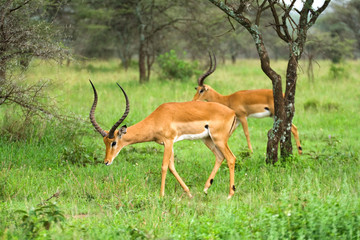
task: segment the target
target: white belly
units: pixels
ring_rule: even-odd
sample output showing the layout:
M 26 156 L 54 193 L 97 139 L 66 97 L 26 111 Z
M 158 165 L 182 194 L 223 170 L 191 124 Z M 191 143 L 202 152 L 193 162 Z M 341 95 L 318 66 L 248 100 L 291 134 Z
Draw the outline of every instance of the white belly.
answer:
M 176 142 L 184 140 L 191 140 L 202 139 L 207 137 L 210 136 L 210 133 L 208 128 L 205 128 L 204 132 L 197 134 L 186 134 L 178 136 L 174 139 L 174 142 Z
M 271 112 L 267 110 L 264 110 L 264 112 L 260 112 L 248 115 L 248 117 L 259 118 L 269 117 L 271 116 Z

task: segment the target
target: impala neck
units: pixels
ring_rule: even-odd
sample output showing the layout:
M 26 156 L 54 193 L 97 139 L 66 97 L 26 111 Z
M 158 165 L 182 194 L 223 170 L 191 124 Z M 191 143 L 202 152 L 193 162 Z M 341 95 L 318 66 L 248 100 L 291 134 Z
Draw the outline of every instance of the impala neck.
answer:
M 210 102 L 216 102 L 220 103 L 224 105 L 228 105 L 228 100 L 229 96 L 226 96 L 219 93 L 213 89 L 211 89 L 213 88 L 209 89 L 209 96 L 207 100 Z
M 154 135 L 153 127 L 152 124 L 148 124 L 143 120 L 138 123 L 127 128 L 127 133 L 122 136 L 122 139 L 123 147 L 134 144 L 138 143 L 154 141 L 155 140 Z

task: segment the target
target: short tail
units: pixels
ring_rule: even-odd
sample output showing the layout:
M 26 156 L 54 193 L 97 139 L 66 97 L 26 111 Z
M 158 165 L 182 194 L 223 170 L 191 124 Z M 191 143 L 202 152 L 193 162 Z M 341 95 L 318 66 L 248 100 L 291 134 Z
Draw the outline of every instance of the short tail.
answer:
M 229 133 L 229 135 L 230 137 L 236 128 L 237 126 L 237 121 L 238 121 L 236 116 L 234 116 L 234 117 Z

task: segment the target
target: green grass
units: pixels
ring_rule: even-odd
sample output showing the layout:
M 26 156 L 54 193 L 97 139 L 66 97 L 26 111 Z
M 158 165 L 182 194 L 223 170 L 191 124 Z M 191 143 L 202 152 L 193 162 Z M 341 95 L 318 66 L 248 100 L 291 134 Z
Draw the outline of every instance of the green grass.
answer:
M 347 78 L 332 80 L 329 76 L 330 62 L 320 62 L 320 67 L 315 67 L 315 83 L 310 83 L 300 69 L 297 87 L 295 123 L 299 131 L 304 154 L 300 156 L 294 151 L 294 159 L 271 166 L 265 164 L 266 135 L 272 124 L 272 119 L 249 119 L 249 128 L 254 152 L 251 156 L 247 155 L 247 144 L 240 126 L 231 137 L 229 144 L 237 159 L 235 176 L 236 192 L 231 200 L 227 201 L 229 175 L 226 163 L 221 167 L 206 197 L 202 192 L 204 184 L 213 167 L 215 157 L 200 141 L 181 141 L 174 145 L 176 169 L 189 187 L 194 197 L 189 200 L 173 176 L 168 173 L 164 198 L 159 198 L 163 147 L 154 143 L 146 143 L 129 146 L 122 150 L 112 165 L 107 167 L 102 163 L 105 151 L 101 136 L 95 132 L 87 119 L 93 95 L 88 79 L 92 80 L 98 90 L 99 102 L 96 114 L 97 120 L 104 129 L 109 129 L 124 111 L 124 98 L 115 83 L 119 82 L 130 97 L 130 114 L 124 123 L 131 125 L 143 119 L 163 102 L 191 100 L 195 93 L 196 77 L 184 82 L 159 81 L 155 72 L 149 84 L 138 85 L 137 69 L 121 70 L 117 61 L 95 62 L 74 64 L 69 67 L 35 62 L 27 73 L 28 79 L 51 78 L 54 85 L 49 94 L 56 97 L 63 111 L 85 120 L 73 126 L 59 124 L 55 121 L 39 122 L 36 130 L 38 137 L 28 137 L 26 141 L 9 142 L 5 136 L 0 137 L 0 239 L 48 238 L 53 239 L 285 239 L 360 239 L 359 165 L 360 129 L 359 125 L 360 99 L 359 85 L 360 62 L 347 62 Z M 243 60 L 235 65 L 218 63 L 218 70 L 205 82 L 225 95 L 241 89 L 271 88 L 271 83 L 260 70 L 259 62 L 254 60 Z M 281 61 L 271 63 L 283 75 L 287 63 Z M 5 113 L 10 109 L 0 106 L 0 119 L 4 119 Z M 46 202 L 56 191 L 60 194 Z M 56 221 L 58 212 L 65 217 Z M 3 120 L 2 125 L 11 124 Z

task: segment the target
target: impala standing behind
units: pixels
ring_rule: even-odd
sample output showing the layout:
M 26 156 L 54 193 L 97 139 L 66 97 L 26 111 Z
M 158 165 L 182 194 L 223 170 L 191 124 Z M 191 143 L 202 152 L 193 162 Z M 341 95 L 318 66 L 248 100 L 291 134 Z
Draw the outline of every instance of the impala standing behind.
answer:
M 213 89 L 209 85 L 205 85 L 204 82 L 205 78 L 214 72 L 216 68 L 216 59 L 214 55 L 214 68 L 212 65 L 212 59 L 209 53 L 210 59 L 210 66 L 207 72 L 200 76 L 198 80 L 198 87 L 195 88 L 197 91 L 194 96 L 193 100 L 201 100 L 211 102 L 217 102 L 229 107 L 235 111 L 238 118 L 242 125 L 244 133 L 245 134 L 248 146 L 248 147 L 252 153 L 253 151 L 250 141 L 250 137 L 248 129 L 247 117 L 261 118 L 274 116 L 274 108 L 273 91 L 268 89 L 244 90 L 236 92 L 232 94 L 226 96 L 220 94 Z M 302 149 L 299 138 L 297 128 L 293 123 L 291 126 L 291 131 L 295 139 L 299 154 L 302 154 Z
M 173 144 L 178 141 L 186 140 L 202 139 L 205 144 L 214 154 L 216 158 L 215 165 L 205 185 L 204 191 L 206 194 L 209 187 L 210 187 L 216 174 L 224 159 L 226 158 L 230 173 L 230 188 L 228 198 L 232 197 L 235 191 L 234 178 L 235 157 L 228 146 L 228 140 L 238 124 L 235 112 L 227 107 L 217 103 L 196 102 L 170 103 L 165 103 L 161 105 L 153 112 L 143 120 L 136 124 L 127 128 L 124 124 L 118 131 L 117 129 L 129 113 L 129 100 L 124 90 L 118 85 L 122 90 L 126 100 L 126 109 L 123 115 L 114 125 L 110 131 L 104 131 L 96 122 L 94 114 L 98 99 L 96 89 L 90 80 L 94 93 L 94 99 L 90 114 L 90 120 L 94 127 L 102 136 L 106 147 L 105 164 L 110 165 L 123 147 L 131 144 L 154 141 L 164 146 L 164 153 L 162 165 L 162 172 L 160 196 L 164 196 L 165 190 L 165 180 L 168 168 L 175 177 L 189 197 L 193 197 L 188 188 L 175 169 Z

